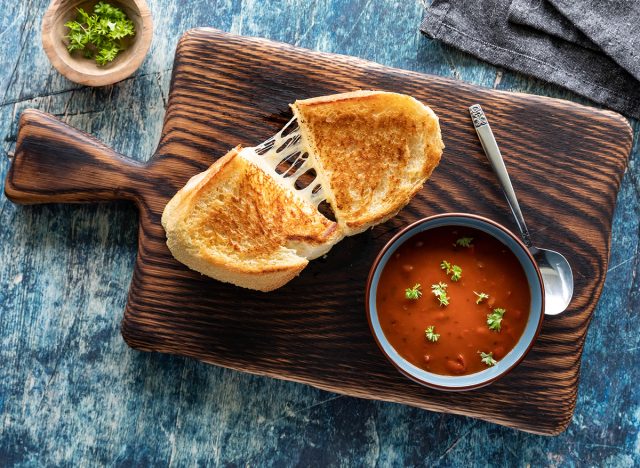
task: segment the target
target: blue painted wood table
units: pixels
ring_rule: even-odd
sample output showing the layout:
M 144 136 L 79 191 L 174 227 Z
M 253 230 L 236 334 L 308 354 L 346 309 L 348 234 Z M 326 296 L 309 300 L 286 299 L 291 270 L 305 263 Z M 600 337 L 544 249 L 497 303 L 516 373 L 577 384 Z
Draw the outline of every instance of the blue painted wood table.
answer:
M 0 194 L 0 466 L 116 464 L 120 465 L 397 465 L 463 466 L 474 465 L 587 465 L 632 466 L 640 464 L 640 337 L 636 326 L 640 304 L 640 177 L 637 121 L 633 121 L 634 147 L 620 192 L 614 222 L 610 264 L 605 287 L 586 340 L 576 412 L 568 431 L 555 438 L 536 436 L 458 416 L 431 413 L 407 407 L 334 395 L 306 386 L 239 373 L 177 357 L 140 353 L 127 348 L 120 335 L 119 326 L 135 257 L 137 213 L 129 204 L 18 207 Z M 120 152 L 144 160 L 152 153 L 161 132 L 175 45 L 182 32 L 195 26 L 210 26 L 240 34 L 266 37 L 313 49 L 353 55 L 396 67 L 445 76 L 489 87 L 585 101 L 561 89 L 518 74 L 496 68 L 421 36 L 417 29 L 422 13 L 421 1 L 380 0 L 276 0 L 256 2 L 248 0 L 150 0 L 155 26 L 152 48 L 142 67 L 129 79 L 107 88 L 91 89 L 67 81 L 51 68 L 40 46 L 40 23 L 48 0 L 6 3 L 0 16 L 0 123 L 2 130 L 0 177 L 5 178 L 15 144 L 17 116 L 26 108 L 38 108 L 96 136 Z

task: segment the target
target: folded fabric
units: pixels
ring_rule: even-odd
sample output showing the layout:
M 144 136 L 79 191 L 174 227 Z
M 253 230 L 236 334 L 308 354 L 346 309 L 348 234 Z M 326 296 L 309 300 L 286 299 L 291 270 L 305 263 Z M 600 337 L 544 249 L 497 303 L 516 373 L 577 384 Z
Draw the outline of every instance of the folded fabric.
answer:
M 640 2 L 636 0 L 584 0 L 580 1 L 570 0 L 549 0 L 562 15 L 569 19 L 569 21 L 584 33 L 609 56 L 638 80 L 640 80 L 640 34 L 638 30 L 640 26 Z
M 623 55 L 625 50 L 617 40 L 614 45 L 606 43 L 605 34 L 584 35 L 598 47 L 587 48 L 577 42 L 577 30 L 552 34 L 548 30 L 558 31 L 565 23 L 559 18 L 552 24 L 528 20 L 527 26 L 509 21 L 509 15 L 516 16 L 517 6 L 512 9 L 513 0 L 434 0 L 428 7 L 420 29 L 427 35 L 444 42 L 494 64 L 510 68 L 562 86 L 631 117 L 640 118 L 640 84 L 634 76 L 606 54 L 610 50 L 616 52 L 616 60 L 623 62 L 618 56 Z M 563 0 L 546 0 L 550 3 L 538 19 L 553 13 L 552 5 L 571 23 L 567 13 L 574 14 L 574 9 L 587 8 L 599 2 L 587 0 L 574 8 Z M 585 16 L 574 23 L 582 33 L 587 33 Z M 589 24 L 603 26 L 604 18 L 600 17 L 597 21 L 592 19 Z M 615 31 L 625 32 L 631 28 L 619 26 L 614 27 Z M 599 7 L 593 11 L 603 12 L 604 8 Z M 573 35 L 562 39 L 558 38 L 568 34 Z M 628 59 L 625 64 L 634 61 Z
M 508 20 L 512 23 L 530 27 L 537 30 L 593 50 L 599 50 L 599 47 L 577 28 L 550 3 L 546 0 L 513 0 L 508 13 Z

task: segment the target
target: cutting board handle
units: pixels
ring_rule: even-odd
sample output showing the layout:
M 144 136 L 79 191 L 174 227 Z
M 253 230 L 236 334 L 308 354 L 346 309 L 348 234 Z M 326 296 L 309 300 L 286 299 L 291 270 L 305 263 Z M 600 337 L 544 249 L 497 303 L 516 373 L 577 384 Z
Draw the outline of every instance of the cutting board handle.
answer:
M 27 204 L 65 202 L 86 202 L 126 199 L 137 200 L 137 190 L 144 179 L 146 166 L 132 159 L 122 156 L 96 139 L 85 133 L 73 128 L 50 115 L 36 110 L 31 109 L 23 112 L 20 120 L 15 155 L 5 183 L 5 192 L 8 198 L 17 203 Z

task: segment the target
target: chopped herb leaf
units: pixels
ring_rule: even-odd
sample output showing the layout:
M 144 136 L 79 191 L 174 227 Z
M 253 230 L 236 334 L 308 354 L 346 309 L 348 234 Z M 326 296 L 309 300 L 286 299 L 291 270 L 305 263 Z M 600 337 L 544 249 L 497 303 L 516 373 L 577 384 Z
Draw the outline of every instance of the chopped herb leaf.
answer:
M 411 288 L 407 288 L 405 291 L 405 297 L 410 300 L 416 300 L 422 296 L 421 286 L 418 282 Z
M 489 367 L 495 366 L 498 362 L 493 358 L 493 354 L 492 352 L 486 353 L 479 351 L 478 352 L 481 357 L 481 361 Z
M 435 326 L 429 326 L 425 331 L 425 335 L 427 339 L 428 340 L 432 342 L 437 342 L 440 336 L 440 334 L 435 333 Z
M 495 308 L 491 314 L 487 314 L 487 324 L 489 329 L 500 332 L 501 328 L 501 323 L 506 310 L 501 308 Z
M 432 292 L 440 303 L 440 306 L 445 306 L 449 305 L 449 298 L 446 294 L 446 290 L 448 286 L 446 283 L 439 282 L 441 283 L 431 285 Z
M 77 13 L 75 21 L 70 21 L 64 24 L 70 30 L 66 38 L 69 42 L 67 48 L 70 53 L 76 50 L 81 51 L 85 57 L 94 59 L 99 66 L 104 66 L 115 59 L 124 48 L 122 39 L 135 35 L 135 25 L 121 9 L 101 1 L 94 6 L 94 14 L 90 14 L 81 8 L 77 8 Z
M 476 303 L 476 304 L 480 304 L 481 303 L 485 300 L 489 298 L 489 295 L 483 292 L 478 293 L 478 292 L 473 291 L 476 296 L 477 296 Z
M 452 281 L 457 282 L 461 278 L 462 272 L 462 268 L 457 265 L 453 265 L 447 261 L 443 260 L 440 265 L 441 269 L 445 271 L 447 275 L 450 275 Z
M 471 237 L 463 237 L 458 239 L 457 239 L 454 245 L 468 248 L 469 247 L 470 247 L 473 240 L 473 238 Z

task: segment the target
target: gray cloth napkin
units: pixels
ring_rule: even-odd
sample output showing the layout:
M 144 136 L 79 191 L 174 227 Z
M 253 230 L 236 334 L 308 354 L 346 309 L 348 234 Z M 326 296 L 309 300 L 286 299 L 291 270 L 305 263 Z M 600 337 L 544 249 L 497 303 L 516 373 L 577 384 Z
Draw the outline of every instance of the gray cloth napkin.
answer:
M 596 50 L 600 48 L 594 43 L 557 10 L 552 4 L 545 0 L 513 0 L 508 13 L 508 22 L 530 27 L 589 49 Z
M 562 86 L 631 117 L 640 118 L 640 83 L 637 78 L 640 74 L 640 35 L 633 33 L 633 28 L 640 25 L 640 2 L 625 0 L 587 0 L 579 2 L 564 0 L 434 0 L 427 8 L 421 29 L 428 36 L 442 41 L 494 64 L 514 69 Z
M 568 18 L 576 27 L 582 31 L 609 56 L 638 80 L 640 80 L 640 2 L 636 0 L 589 0 L 585 1 L 565 0 L 549 0 L 561 14 Z

